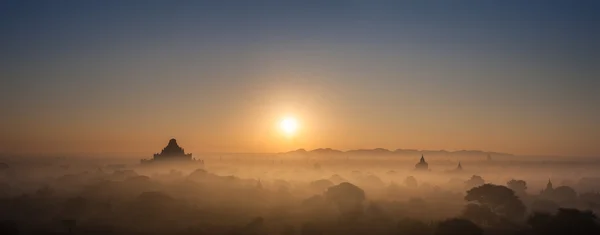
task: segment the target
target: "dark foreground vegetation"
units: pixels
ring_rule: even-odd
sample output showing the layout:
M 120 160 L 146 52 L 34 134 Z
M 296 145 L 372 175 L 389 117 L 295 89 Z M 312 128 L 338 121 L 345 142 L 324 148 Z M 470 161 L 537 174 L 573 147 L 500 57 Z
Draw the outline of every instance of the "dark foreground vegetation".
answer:
M 446 172 L 442 173 L 386 170 L 389 166 L 359 169 L 348 165 L 343 169 L 330 169 L 325 165 L 276 162 L 265 160 L 263 165 L 217 163 L 190 170 L 175 167 L 149 168 L 124 166 L 80 167 L 62 164 L 22 165 L 4 164 L 1 170 L 0 193 L 0 234 L 210 234 L 251 235 L 274 234 L 291 235 L 344 234 L 469 235 L 488 234 L 492 235 L 517 234 L 546 235 L 561 234 L 600 234 L 600 226 L 596 215 L 600 210 L 600 196 L 597 178 L 580 178 L 573 187 L 562 185 L 556 187 L 550 183 L 536 191 L 529 189 L 526 180 L 513 179 L 500 183 L 489 183 L 481 176 L 463 172 Z

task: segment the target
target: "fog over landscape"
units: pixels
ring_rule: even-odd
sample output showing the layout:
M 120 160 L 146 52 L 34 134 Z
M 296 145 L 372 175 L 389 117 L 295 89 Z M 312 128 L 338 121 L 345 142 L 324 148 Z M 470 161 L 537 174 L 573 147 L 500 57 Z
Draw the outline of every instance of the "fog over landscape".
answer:
M 441 223 L 457 217 L 471 221 L 485 230 L 485 234 L 511 234 L 545 228 L 528 227 L 535 213 L 557 213 L 560 208 L 573 208 L 583 211 L 600 212 L 600 162 L 583 159 L 530 158 L 526 160 L 509 154 L 474 151 L 422 151 L 410 150 L 390 151 L 382 149 L 348 151 L 344 152 L 332 149 L 300 150 L 274 154 L 207 154 L 202 156 L 192 155 L 192 160 L 137 160 L 122 158 L 48 157 L 3 157 L 0 172 L 0 216 L 4 233 L 18 229 L 23 234 L 283 234 L 444 234 L 440 230 Z M 425 163 L 420 163 L 421 153 Z M 471 192 L 477 188 L 482 192 Z

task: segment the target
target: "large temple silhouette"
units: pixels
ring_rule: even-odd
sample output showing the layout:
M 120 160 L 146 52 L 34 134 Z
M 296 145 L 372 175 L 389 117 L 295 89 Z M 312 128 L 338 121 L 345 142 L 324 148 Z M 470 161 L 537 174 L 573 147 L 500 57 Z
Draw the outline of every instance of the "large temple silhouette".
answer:
M 184 149 L 180 147 L 177 143 L 176 139 L 172 138 L 169 142 L 165 148 L 164 147 L 160 153 L 158 153 L 154 154 L 153 158 L 149 160 L 141 160 L 142 163 L 154 162 L 177 161 L 193 161 L 191 153 L 185 153 Z
M 153 160 L 192 160 L 192 155 L 191 153 L 187 154 L 185 153 L 183 148 L 180 147 L 177 143 L 176 139 L 172 138 L 169 142 L 167 146 L 161 151 L 161 153 L 154 154 L 154 156 Z

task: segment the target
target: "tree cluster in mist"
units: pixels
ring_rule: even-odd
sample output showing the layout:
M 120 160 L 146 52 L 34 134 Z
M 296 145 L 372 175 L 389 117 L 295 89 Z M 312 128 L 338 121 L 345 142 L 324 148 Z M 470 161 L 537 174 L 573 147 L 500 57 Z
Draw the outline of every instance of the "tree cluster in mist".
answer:
M 590 163 L 568 164 L 557 162 L 541 162 L 535 165 L 529 162 L 472 160 L 462 162 L 463 170 L 455 170 L 457 160 L 439 159 L 430 161 L 430 171 L 413 171 L 418 158 L 402 159 L 395 157 L 376 158 L 360 157 L 351 158 L 336 155 L 332 157 L 236 156 L 205 158 L 205 165 L 175 164 L 156 164 L 144 165 L 124 163 L 120 164 L 98 161 L 58 159 L 4 159 L 0 166 L 0 234 L 287 234 L 400 234 L 415 235 L 424 234 L 600 234 L 599 225 L 596 214 L 600 212 L 600 176 L 595 170 L 598 166 Z M 551 191 L 546 189 L 549 179 L 553 182 Z

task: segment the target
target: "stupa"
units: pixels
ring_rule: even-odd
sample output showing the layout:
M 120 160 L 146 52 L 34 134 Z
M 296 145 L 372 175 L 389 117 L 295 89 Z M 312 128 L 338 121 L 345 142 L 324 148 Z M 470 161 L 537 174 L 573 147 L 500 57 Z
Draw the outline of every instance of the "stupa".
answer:
M 457 174 L 462 172 L 463 170 L 463 168 L 461 163 L 459 160 L 457 167 L 455 169 L 447 170 L 446 173 L 453 173 Z
M 540 192 L 541 195 L 550 195 L 554 190 L 553 185 L 550 179 L 549 179 L 545 189 Z
M 427 171 L 429 170 L 428 168 L 428 164 L 425 160 L 423 155 L 422 154 L 420 161 L 415 166 L 415 170 Z

